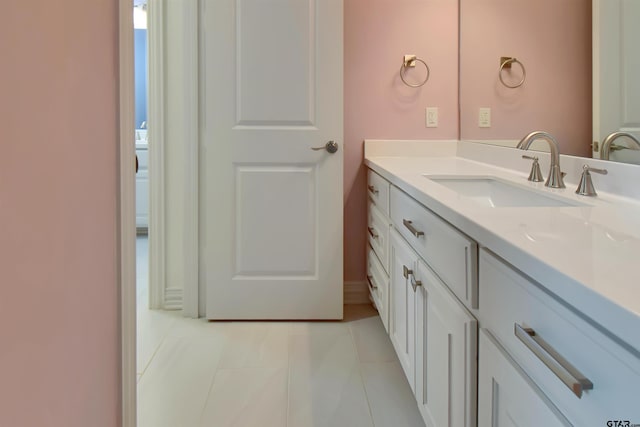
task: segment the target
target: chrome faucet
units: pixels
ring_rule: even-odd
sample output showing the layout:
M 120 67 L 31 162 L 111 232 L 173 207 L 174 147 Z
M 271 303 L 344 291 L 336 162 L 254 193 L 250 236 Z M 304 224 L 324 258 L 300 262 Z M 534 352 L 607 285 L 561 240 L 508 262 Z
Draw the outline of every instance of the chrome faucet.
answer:
M 640 149 L 640 141 L 633 135 L 627 132 L 614 132 L 607 136 L 602 143 L 600 157 L 603 160 L 609 160 L 609 156 L 611 148 L 613 142 L 620 137 L 629 137 Z
M 543 139 L 549 144 L 551 157 L 551 163 L 548 177 L 545 183 L 545 186 L 553 188 L 565 188 L 559 162 L 559 147 L 557 142 L 553 136 L 546 132 L 540 131 L 534 131 L 525 136 L 518 144 L 517 148 L 524 150 L 528 150 L 533 141 L 537 139 Z

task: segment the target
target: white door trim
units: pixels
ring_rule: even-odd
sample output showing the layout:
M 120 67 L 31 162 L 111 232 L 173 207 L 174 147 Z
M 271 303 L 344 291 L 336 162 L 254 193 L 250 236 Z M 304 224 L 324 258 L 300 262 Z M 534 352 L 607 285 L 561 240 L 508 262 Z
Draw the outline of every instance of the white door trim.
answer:
M 135 191 L 134 94 L 134 66 L 133 7 L 132 0 L 119 0 L 119 35 L 118 39 L 119 59 L 119 75 L 118 79 L 119 101 L 119 141 L 118 145 L 119 161 L 117 165 L 118 189 L 117 236 L 118 244 L 117 249 L 118 277 L 120 298 L 121 370 L 121 427 L 135 427 L 136 423 L 136 269 L 135 261 L 136 251 Z
M 165 211 L 165 131 L 164 127 L 165 115 L 164 36 L 164 0 L 149 0 L 147 13 L 149 51 L 148 100 L 149 180 L 149 309 L 165 309 L 166 267 L 165 246 L 166 242 Z
M 185 68 L 183 121 L 186 125 L 184 129 L 185 158 L 184 191 L 184 217 L 183 263 L 184 267 L 183 316 L 187 317 L 198 318 L 199 312 L 199 219 L 199 93 L 199 9 L 198 0 L 185 0 L 183 4 L 184 10 L 184 45 L 182 62 Z
M 186 0 L 181 3 L 183 15 L 183 34 L 179 36 L 183 42 L 180 65 L 184 67 L 183 80 L 171 84 L 180 86 L 183 106 L 181 122 L 185 124 L 179 141 L 185 154 L 185 163 L 183 167 L 181 199 L 178 207 L 172 205 L 171 209 L 181 209 L 183 224 L 172 224 L 183 229 L 181 259 L 170 260 L 181 264 L 184 275 L 181 279 L 183 289 L 168 288 L 166 269 L 167 264 L 166 243 L 167 224 L 166 219 L 167 203 L 166 169 L 166 89 L 167 85 L 165 69 L 166 11 L 165 0 L 148 0 L 149 74 L 149 162 L 150 200 L 149 225 L 149 305 L 151 309 L 182 309 L 185 317 L 198 317 L 198 235 L 199 231 L 198 214 L 198 147 L 199 143 L 198 44 L 198 0 Z
M 117 176 L 119 181 L 117 223 L 118 251 L 117 255 L 120 298 L 121 370 L 121 413 L 122 427 L 135 427 L 137 418 L 136 345 L 136 261 L 135 185 L 134 102 L 134 57 L 133 0 L 119 0 L 118 46 L 119 58 L 119 132 Z M 164 309 L 166 280 L 165 271 L 165 167 L 164 114 L 165 110 L 164 41 L 164 0 L 149 0 L 149 121 L 150 204 L 149 231 L 150 237 L 150 308 Z M 185 272 L 183 314 L 187 316 L 198 317 L 198 232 L 198 147 L 199 143 L 198 44 L 198 0 L 189 0 L 185 5 L 185 28 L 189 31 L 183 57 L 187 78 L 185 82 L 185 122 L 190 124 L 185 131 L 184 141 L 187 152 L 184 183 L 185 233 L 183 249 Z

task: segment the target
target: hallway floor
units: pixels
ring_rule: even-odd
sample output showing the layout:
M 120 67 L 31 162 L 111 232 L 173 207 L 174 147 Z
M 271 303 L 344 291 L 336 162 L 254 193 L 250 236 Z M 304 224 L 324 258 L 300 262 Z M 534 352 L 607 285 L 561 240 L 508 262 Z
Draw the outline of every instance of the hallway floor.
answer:
M 416 403 L 382 323 L 371 305 L 345 306 L 345 320 L 340 322 L 209 322 L 203 319 L 184 319 L 179 312 L 154 311 L 147 309 L 148 291 L 148 249 L 146 236 L 138 236 L 138 361 L 138 427 L 222 427 L 226 426 L 249 427 L 319 427 L 323 426 L 352 427 L 365 426 L 424 427 Z

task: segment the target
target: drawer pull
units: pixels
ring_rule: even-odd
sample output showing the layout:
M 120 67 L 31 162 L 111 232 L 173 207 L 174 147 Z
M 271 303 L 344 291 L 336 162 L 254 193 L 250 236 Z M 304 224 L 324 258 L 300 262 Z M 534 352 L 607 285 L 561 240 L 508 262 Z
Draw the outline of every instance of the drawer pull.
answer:
M 414 292 L 418 291 L 417 290 L 417 287 L 422 285 L 422 283 L 420 280 L 416 280 L 415 277 L 413 270 L 410 269 L 403 265 L 403 275 L 405 279 L 409 279 L 412 286 Z
M 372 238 L 377 239 L 379 238 L 379 235 L 376 233 L 374 228 L 372 227 L 367 227 L 368 229 L 368 231 Z
M 403 224 L 413 235 L 417 237 L 424 236 L 424 232 L 420 231 L 419 231 L 412 225 L 412 221 L 411 221 L 404 219 L 403 220 Z
M 378 191 L 375 186 L 371 185 L 368 185 L 368 190 L 372 193 L 376 195 L 380 194 L 379 193 L 379 189 Z
M 583 390 L 589 390 L 593 389 L 593 383 L 582 374 L 540 337 L 536 333 L 532 328 L 524 328 L 516 323 L 514 326 L 514 332 L 517 338 L 539 358 L 578 398 L 581 398 Z
M 372 280 L 373 276 L 371 275 L 367 275 L 367 279 L 369 287 L 372 291 L 378 288 L 377 287 L 376 284 L 375 286 Z

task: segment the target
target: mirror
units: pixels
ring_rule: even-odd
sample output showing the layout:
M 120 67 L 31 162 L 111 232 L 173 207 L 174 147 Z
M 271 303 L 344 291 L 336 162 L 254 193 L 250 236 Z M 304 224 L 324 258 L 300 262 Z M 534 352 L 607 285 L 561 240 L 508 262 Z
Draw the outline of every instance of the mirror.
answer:
M 460 139 L 511 146 L 532 130 L 546 130 L 558 140 L 561 153 L 592 158 L 592 143 L 617 130 L 640 131 L 640 50 L 634 40 L 640 39 L 636 23 L 640 20 L 640 0 L 460 0 Z M 624 94 L 616 100 L 603 100 L 611 93 Z M 614 161 L 620 152 L 633 150 L 619 150 L 610 154 Z M 621 138 L 614 144 L 622 146 L 628 144 Z M 612 53 L 620 50 L 624 53 L 616 58 Z M 503 57 L 516 59 L 505 64 Z M 605 124 L 604 115 L 612 124 Z M 547 149 L 546 144 L 539 144 L 540 148 Z M 600 33 L 608 36 L 601 41 Z M 620 64 L 619 68 L 612 67 L 612 63 Z

